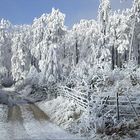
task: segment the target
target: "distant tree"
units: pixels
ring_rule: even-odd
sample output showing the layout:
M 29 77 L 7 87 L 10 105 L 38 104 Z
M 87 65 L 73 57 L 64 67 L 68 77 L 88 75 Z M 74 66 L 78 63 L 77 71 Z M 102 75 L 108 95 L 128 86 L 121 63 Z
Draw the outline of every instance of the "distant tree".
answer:
M 140 14 L 140 0 L 134 0 L 133 3 L 133 8 L 132 6 L 133 14 L 134 16 L 132 25 L 131 38 L 130 46 L 129 51 L 129 59 L 130 61 L 136 58 L 135 53 L 134 55 L 134 51 L 135 49 L 137 53 L 137 49 L 135 48 L 134 47 L 134 41 L 137 41 L 135 40 L 136 38 L 135 37 L 136 33 L 136 29 L 139 22 Z M 132 53 L 133 51 L 133 55 Z
M 39 66 L 44 67 L 41 75 L 40 83 L 45 82 L 45 83 L 48 82 L 53 82 L 51 81 L 55 82 L 53 81 L 57 82 L 55 81 L 60 80 L 61 76 L 61 68 L 59 62 L 59 60 L 57 56 L 58 56 L 57 53 L 59 48 L 60 47 L 56 45 L 58 44 L 51 44 L 49 47 L 47 60 L 46 63 L 46 64 L 42 61 L 43 62 L 39 64 L 41 65 Z
M 98 40 L 98 59 L 99 63 L 104 63 L 103 66 L 104 64 L 103 68 L 105 65 L 105 64 L 109 63 L 110 59 L 110 49 L 108 45 L 108 38 L 109 22 L 109 18 L 111 10 L 110 3 L 110 1 L 108 0 L 100 0 L 100 4 L 98 12 L 98 18 L 100 33 L 100 38 Z
M 130 21 L 129 15 L 130 11 L 124 11 L 121 13 L 117 12 L 113 12 L 115 13 L 110 17 L 110 28 L 109 35 L 110 37 L 109 42 L 111 47 L 112 61 L 112 68 L 113 70 L 116 66 L 121 67 L 123 62 L 128 60 L 128 51 L 129 45 L 130 39 L 129 41 L 130 26 L 131 22 Z M 123 58 L 124 57 L 126 58 Z
M 11 48 L 11 23 L 9 21 L 2 19 L 0 22 L 0 66 L 3 67 L 4 67 L 4 68 L 6 71 L 4 72 L 4 76 L 5 78 L 10 76 L 11 70 L 11 55 L 12 57 Z M 3 68 L 0 68 L 2 69 L 3 69 Z
M 12 53 L 13 53 L 11 61 L 12 63 L 12 74 L 15 81 L 16 81 L 20 80 L 25 79 L 26 76 L 30 69 L 31 63 L 31 59 L 30 52 L 27 46 L 29 46 L 26 43 L 26 39 L 24 34 L 21 35 L 19 34 L 13 38 Z

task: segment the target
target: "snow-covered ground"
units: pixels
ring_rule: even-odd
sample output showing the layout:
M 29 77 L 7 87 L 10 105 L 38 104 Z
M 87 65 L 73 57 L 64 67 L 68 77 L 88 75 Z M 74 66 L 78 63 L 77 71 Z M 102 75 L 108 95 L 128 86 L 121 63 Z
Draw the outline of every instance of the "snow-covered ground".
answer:
M 24 98 L 26 98 L 26 94 L 24 94 L 28 88 L 24 90 L 24 92 L 20 95 L 20 93 L 17 99 L 16 95 L 15 93 L 14 99 L 13 101 L 18 105 L 9 107 L 5 105 L 0 105 L 0 140 L 10 140 L 19 139 L 23 140 L 27 139 L 34 140 L 34 139 L 41 140 L 47 140 L 45 139 L 54 140 L 60 139 L 65 140 L 84 140 L 88 139 L 92 140 L 96 139 L 101 140 L 109 140 L 107 139 L 114 140 L 118 139 L 121 140 L 139 140 L 140 136 L 140 129 L 136 129 L 128 130 L 127 131 L 123 136 L 121 136 L 116 133 L 112 135 L 100 134 L 98 135 L 94 133 L 94 130 L 89 133 L 86 128 L 87 128 L 88 122 L 88 115 L 76 104 L 73 100 L 69 99 L 59 96 L 55 99 L 49 100 L 51 101 L 46 100 L 41 102 L 36 103 L 36 105 L 32 104 L 28 104 L 28 102 L 24 102 Z M 3 90 L 5 91 L 0 94 L 4 94 L 6 93 L 10 96 L 14 94 L 14 91 L 9 90 L 11 91 Z M 135 122 L 137 127 L 140 123 L 140 122 Z M 120 130 L 123 132 L 125 128 L 124 129 Z M 120 127 L 116 128 L 114 129 L 120 129 L 118 128 Z M 129 126 L 133 126 L 133 124 Z M 127 130 L 128 128 L 129 127 L 126 127 Z
M 45 114 L 37 107 L 32 104 L 33 105 L 12 106 L 14 107 L 9 108 L 5 105 L 0 105 L 0 140 L 19 140 L 17 139 L 24 140 L 28 139 L 33 140 L 75 140 L 79 140 L 84 139 L 68 133 L 49 121 L 49 119 L 46 114 Z
M 75 102 L 71 100 L 66 99 L 60 96 L 61 97 L 57 97 L 57 98 L 50 101 L 45 101 L 38 103 L 37 102 L 37 106 L 43 110 L 51 118 L 49 119 L 62 127 L 62 128 L 77 134 L 82 134 L 81 130 L 82 131 L 84 131 L 86 130 L 86 126 L 88 122 L 88 115 L 86 119 L 85 111 L 84 113 L 82 110 L 80 110 L 79 106 L 76 106 Z M 139 126 L 139 121 L 134 122 L 132 121 L 133 122 L 128 122 L 128 125 L 130 126 L 122 126 L 122 128 L 118 126 L 119 127 L 114 128 L 114 130 L 112 129 L 113 132 L 116 128 L 116 132 L 112 135 L 100 134 L 96 134 L 94 131 L 94 130 L 90 132 L 90 135 L 87 133 L 86 137 L 88 137 L 88 139 L 94 140 L 139 140 L 140 138 L 140 129 L 134 129 Z M 85 134 L 86 134 L 86 132 L 82 132 Z M 85 129 L 84 127 L 85 125 Z
M 82 112 L 82 111 L 79 106 L 76 105 L 72 99 L 71 101 L 60 96 L 55 99 L 45 102 L 45 101 L 38 103 L 37 102 L 37 106 L 43 110 L 50 118 L 50 120 L 54 122 L 59 125 L 65 129 L 70 129 L 72 123 L 77 120 L 81 116 Z

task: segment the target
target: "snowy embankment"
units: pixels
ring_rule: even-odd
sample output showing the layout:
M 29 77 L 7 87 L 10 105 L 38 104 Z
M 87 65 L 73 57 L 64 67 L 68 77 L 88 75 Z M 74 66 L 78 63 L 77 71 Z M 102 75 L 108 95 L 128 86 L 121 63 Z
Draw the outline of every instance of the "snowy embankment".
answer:
M 49 120 L 48 116 L 38 108 L 36 106 L 32 105 L 28 105 L 24 106 L 21 106 L 21 110 L 23 119 L 24 119 L 23 124 L 27 133 L 31 138 L 32 139 L 36 139 L 43 140 L 47 139 L 58 140 L 56 139 L 65 140 L 82 140 L 82 138 L 78 137 L 75 136 L 68 133 L 60 128 L 54 124 L 52 124 Z
M 38 103 L 37 102 L 37 106 L 45 112 L 49 117 L 51 121 L 52 121 L 63 128 L 74 133 L 77 133 L 78 130 L 74 130 L 74 126 L 75 128 L 77 124 L 76 124 L 83 113 L 79 106 L 77 108 L 77 105 L 71 100 L 70 102 L 69 100 L 64 98 L 60 96 L 55 99 L 49 101 L 45 101 Z
M 87 140 L 84 138 L 82 138 L 71 134 L 62 129 L 49 121 L 49 119 L 47 115 L 37 107 L 33 104 L 25 104 L 27 105 L 13 106 L 9 108 L 5 105 L 0 105 L 0 140 L 44 140 L 48 139 L 49 140 Z
M 93 131 L 95 130 L 90 130 L 90 132 L 86 129 L 88 124 L 88 118 L 89 120 L 88 114 L 87 114 L 81 110 L 80 109 L 74 102 L 74 101 L 66 99 L 60 96 L 56 99 L 54 99 L 50 101 L 45 101 L 38 103 L 37 102 L 37 106 L 43 110 L 50 118 L 51 121 L 62 127 L 62 128 L 72 132 L 73 133 L 77 133 L 84 136 L 88 136 L 89 139 L 102 139 L 106 140 L 110 139 L 112 140 L 116 139 L 123 140 L 139 140 L 140 133 L 139 126 L 139 121 L 135 121 L 131 120 L 128 122 L 121 122 L 115 127 L 106 130 L 109 130 L 105 133 L 101 134 L 97 134 Z M 112 131 L 113 135 L 108 135 L 106 134 L 107 132 L 111 133 L 108 131 Z

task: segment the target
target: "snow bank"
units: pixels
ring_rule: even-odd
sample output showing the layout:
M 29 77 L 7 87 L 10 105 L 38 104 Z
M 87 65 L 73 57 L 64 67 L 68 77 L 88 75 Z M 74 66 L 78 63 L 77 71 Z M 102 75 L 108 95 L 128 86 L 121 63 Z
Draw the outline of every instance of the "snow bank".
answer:
M 70 130 L 71 128 L 71 124 L 78 120 L 82 113 L 82 110 L 73 102 L 75 101 L 69 101 L 69 100 L 62 97 L 57 97 L 57 98 L 50 101 L 44 102 L 46 101 L 37 104 L 39 108 L 40 107 L 50 118 L 50 120 L 59 125 L 65 129 Z

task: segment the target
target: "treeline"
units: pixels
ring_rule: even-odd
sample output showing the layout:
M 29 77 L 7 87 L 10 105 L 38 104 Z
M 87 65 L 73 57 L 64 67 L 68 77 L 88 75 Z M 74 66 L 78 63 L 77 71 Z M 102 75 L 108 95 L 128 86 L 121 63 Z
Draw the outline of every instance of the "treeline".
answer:
M 134 1 L 131 9 L 121 11 L 117 11 L 113 12 L 111 9 L 110 0 L 100 0 L 100 4 L 98 12 L 98 20 L 82 20 L 78 23 L 73 26 L 69 31 L 64 24 L 65 20 L 65 15 L 58 10 L 52 9 L 52 12 L 49 14 L 44 14 L 39 18 L 35 18 L 31 25 L 12 25 L 9 21 L 2 19 L 0 23 L 0 70 L 1 81 L 5 78 L 10 78 L 17 82 L 23 80 L 29 80 L 34 83 L 38 84 L 47 83 L 51 81 L 55 82 L 66 79 L 67 76 L 77 68 L 88 70 L 92 69 L 96 66 L 103 69 L 110 69 L 114 70 L 116 67 L 123 68 L 125 64 L 131 61 L 135 61 L 139 66 L 140 62 L 140 24 L 139 20 L 140 16 L 140 4 L 139 0 Z

